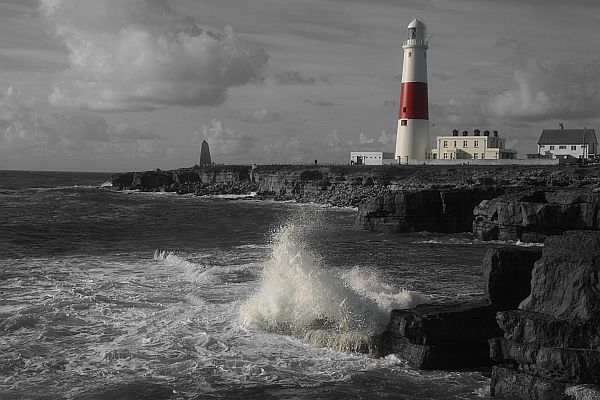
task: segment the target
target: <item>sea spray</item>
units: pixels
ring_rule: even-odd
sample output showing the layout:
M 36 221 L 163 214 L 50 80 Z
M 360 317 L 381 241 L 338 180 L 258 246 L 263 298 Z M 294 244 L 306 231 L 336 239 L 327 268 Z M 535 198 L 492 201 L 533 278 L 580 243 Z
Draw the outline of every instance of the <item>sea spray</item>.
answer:
M 373 273 L 362 273 L 358 267 L 345 274 L 338 273 L 324 265 L 320 257 L 308 248 L 302 237 L 315 228 L 315 224 L 289 223 L 275 233 L 271 258 L 266 261 L 263 269 L 261 287 L 240 309 L 242 326 L 261 329 L 302 337 L 316 344 L 344 351 L 377 352 L 377 334 L 383 331 L 389 319 L 389 311 L 393 308 L 411 308 L 423 301 L 424 297 L 408 291 L 395 289 L 381 283 Z

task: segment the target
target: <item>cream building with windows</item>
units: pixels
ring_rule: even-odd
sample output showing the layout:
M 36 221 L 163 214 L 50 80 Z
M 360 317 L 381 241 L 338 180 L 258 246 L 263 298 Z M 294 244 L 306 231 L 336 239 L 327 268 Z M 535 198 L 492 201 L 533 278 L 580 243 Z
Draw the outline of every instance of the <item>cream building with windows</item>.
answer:
M 516 158 L 517 151 L 505 148 L 505 140 L 499 136 L 498 131 L 494 131 L 491 135 L 489 130 L 485 130 L 482 135 L 480 130 L 476 129 L 471 137 L 467 131 L 463 131 L 461 137 L 458 130 L 454 129 L 452 136 L 437 136 L 435 148 L 431 152 L 431 158 L 441 160 L 466 159 L 480 159 L 485 160 L 512 159 Z

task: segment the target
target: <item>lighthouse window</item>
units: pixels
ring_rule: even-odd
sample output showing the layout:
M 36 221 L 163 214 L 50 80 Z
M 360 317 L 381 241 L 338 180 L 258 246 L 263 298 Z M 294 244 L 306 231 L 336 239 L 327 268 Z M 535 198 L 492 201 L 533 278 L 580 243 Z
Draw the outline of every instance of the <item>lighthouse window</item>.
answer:
M 416 39 L 416 28 L 409 28 L 409 38 L 412 39 Z
M 403 112 L 406 113 L 407 109 L 407 107 L 403 107 Z
M 407 120 L 401 120 L 401 126 L 407 126 Z

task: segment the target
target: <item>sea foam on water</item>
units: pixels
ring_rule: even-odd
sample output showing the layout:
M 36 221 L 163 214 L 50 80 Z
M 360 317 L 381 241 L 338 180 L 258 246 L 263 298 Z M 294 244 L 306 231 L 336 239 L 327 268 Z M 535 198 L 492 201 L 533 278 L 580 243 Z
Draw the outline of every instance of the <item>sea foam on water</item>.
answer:
M 264 265 L 260 290 L 241 307 L 240 314 L 242 326 L 267 330 L 302 337 L 316 344 L 344 351 L 374 352 L 374 335 L 383 331 L 389 319 L 389 311 L 394 308 L 411 308 L 424 300 L 423 296 L 404 290 L 393 288 L 379 281 L 374 273 L 363 272 L 357 267 L 344 274 L 337 272 L 323 264 L 318 256 L 312 253 L 302 239 L 308 227 L 291 223 L 279 230 L 274 236 L 274 243 L 271 257 Z

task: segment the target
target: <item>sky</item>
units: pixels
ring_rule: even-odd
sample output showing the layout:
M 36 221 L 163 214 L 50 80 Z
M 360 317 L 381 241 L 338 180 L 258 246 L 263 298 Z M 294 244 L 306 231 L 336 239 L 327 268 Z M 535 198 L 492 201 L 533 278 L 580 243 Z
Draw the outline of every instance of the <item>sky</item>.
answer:
M 589 0 L 325 0 L 0 0 L 0 169 L 91 171 L 126 171 L 186 167 L 198 163 L 201 141 L 208 140 L 213 161 L 226 164 L 257 163 L 348 163 L 350 150 L 394 151 L 402 67 L 402 41 L 406 39 L 406 25 L 417 16 L 427 25 L 430 43 L 428 52 L 430 128 L 431 139 L 456 130 L 498 130 L 520 157 L 535 150 L 542 128 L 557 128 L 560 121 L 567 128 L 600 128 L 600 2 Z

